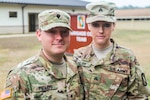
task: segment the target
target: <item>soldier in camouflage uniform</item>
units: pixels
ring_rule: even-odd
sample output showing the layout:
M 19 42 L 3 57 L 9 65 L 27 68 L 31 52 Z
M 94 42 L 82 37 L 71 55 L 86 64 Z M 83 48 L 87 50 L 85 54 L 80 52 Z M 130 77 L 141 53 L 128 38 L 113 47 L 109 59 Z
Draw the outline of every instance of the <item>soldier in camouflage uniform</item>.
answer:
M 7 94 L 1 94 L 1 99 L 12 100 L 73 100 L 77 99 L 77 95 L 80 96 L 77 93 L 78 85 L 76 81 L 78 81 L 77 70 L 74 62 L 66 58 L 65 54 L 64 54 L 69 45 L 70 40 L 70 36 L 69 36 L 71 29 L 69 24 L 70 22 L 70 16 L 65 12 L 59 10 L 53 9 L 51 10 L 47 10 L 42 12 L 38 15 L 39 21 L 39 28 L 36 32 L 36 35 L 38 39 L 41 43 L 42 44 L 42 48 L 39 54 L 33 57 L 32 57 L 21 63 L 16 67 L 15 67 L 9 72 L 7 77 L 5 90 Z
M 88 25 L 88 27 L 91 32 L 92 37 L 93 41 L 88 46 L 82 47 L 76 50 L 73 57 L 74 61 L 78 64 L 79 68 L 80 78 L 81 76 L 81 82 L 84 88 L 84 94 L 85 100 L 147 100 L 147 98 L 150 94 L 150 89 L 146 80 L 145 75 L 137 60 L 135 56 L 131 50 L 124 47 L 120 46 L 111 38 L 111 34 L 114 30 L 115 26 L 115 22 L 116 20 L 114 14 L 115 8 L 115 4 L 110 2 L 97 2 L 95 3 L 91 3 L 87 4 L 86 8 L 89 12 L 89 16 L 88 14 L 86 21 Z

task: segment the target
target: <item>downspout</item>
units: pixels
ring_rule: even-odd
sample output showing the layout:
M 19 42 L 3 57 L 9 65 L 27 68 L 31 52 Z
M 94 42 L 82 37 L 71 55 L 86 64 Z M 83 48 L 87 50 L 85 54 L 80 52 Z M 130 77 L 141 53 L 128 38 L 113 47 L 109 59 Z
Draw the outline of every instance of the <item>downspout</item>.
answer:
M 24 20 L 24 8 L 28 5 L 23 5 L 22 8 L 22 30 L 23 28 L 22 33 L 24 34 L 25 33 L 25 29 Z

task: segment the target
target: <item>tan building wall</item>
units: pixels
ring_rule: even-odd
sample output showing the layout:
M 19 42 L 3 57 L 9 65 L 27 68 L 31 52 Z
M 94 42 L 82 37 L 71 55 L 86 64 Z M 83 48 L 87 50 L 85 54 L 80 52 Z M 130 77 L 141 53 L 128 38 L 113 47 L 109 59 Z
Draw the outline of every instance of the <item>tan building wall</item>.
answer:
M 122 29 L 135 30 L 145 30 L 150 31 L 150 20 L 148 20 L 142 21 L 144 20 L 138 21 L 132 20 L 130 21 L 117 21 L 116 24 L 116 29 Z
M 143 8 L 141 9 L 132 9 L 120 10 L 116 10 L 116 16 L 117 20 L 116 24 L 117 23 L 116 25 L 117 29 L 122 29 L 137 30 L 146 30 L 150 31 L 150 8 Z

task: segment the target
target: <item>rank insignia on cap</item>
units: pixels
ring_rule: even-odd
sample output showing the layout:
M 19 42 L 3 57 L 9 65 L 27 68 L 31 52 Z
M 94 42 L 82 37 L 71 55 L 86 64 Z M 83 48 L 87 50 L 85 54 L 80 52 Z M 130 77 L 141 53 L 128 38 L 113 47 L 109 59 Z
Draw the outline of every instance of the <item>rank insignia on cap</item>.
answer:
M 58 14 L 56 15 L 58 19 L 60 18 L 60 14 Z
M 11 97 L 12 91 L 11 89 L 5 89 L 5 90 L 1 92 L 0 96 L 0 100 L 5 100 L 3 99 L 10 98 Z
M 101 8 L 100 7 L 99 12 L 103 12 L 103 9 Z

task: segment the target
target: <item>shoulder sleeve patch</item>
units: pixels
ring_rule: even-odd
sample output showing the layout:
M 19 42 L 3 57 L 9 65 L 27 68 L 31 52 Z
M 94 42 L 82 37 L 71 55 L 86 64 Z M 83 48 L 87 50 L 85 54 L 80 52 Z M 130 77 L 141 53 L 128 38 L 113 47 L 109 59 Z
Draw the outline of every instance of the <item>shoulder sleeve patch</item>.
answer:
M 0 96 L 0 100 L 5 100 L 3 99 L 10 98 L 12 95 L 12 89 L 5 89 L 5 90 L 1 92 Z

